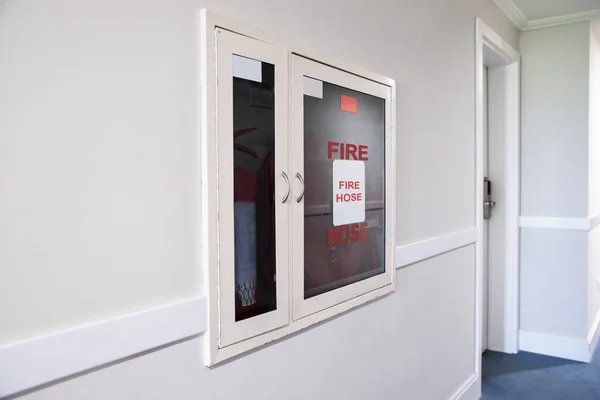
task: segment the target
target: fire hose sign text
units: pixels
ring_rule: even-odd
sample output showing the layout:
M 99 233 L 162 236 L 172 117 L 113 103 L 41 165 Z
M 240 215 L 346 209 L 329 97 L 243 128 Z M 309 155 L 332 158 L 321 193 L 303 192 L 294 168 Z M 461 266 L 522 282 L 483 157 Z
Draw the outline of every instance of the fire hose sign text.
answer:
M 333 160 L 333 225 L 337 226 L 357 223 L 365 221 L 365 165 L 364 161 L 354 160 Z

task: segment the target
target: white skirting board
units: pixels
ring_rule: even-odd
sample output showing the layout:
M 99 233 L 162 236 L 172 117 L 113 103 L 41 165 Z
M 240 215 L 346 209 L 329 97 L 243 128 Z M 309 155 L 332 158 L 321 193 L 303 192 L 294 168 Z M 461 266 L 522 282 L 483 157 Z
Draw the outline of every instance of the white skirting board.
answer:
M 120 360 L 203 333 L 206 327 L 206 306 L 204 297 L 175 303 L 88 324 L 6 345 L 0 346 L 0 398 L 14 394 Z M 396 268 L 404 267 L 463 247 L 476 242 L 476 227 L 471 227 L 463 230 L 418 242 L 396 247 Z M 460 397 L 467 400 L 472 397 Z
M 592 357 L 597 347 L 600 336 L 600 311 L 598 311 L 589 333 L 588 334 L 587 342 L 588 342 L 590 354 L 590 358 Z
M 589 362 L 591 358 L 590 346 L 586 338 L 579 339 L 552 335 L 524 330 L 519 330 L 519 349 L 524 351 L 583 362 Z
M 449 400 L 476 400 L 480 399 L 481 395 L 481 378 L 476 374 L 472 374 L 459 389 L 455 394 L 451 396 Z

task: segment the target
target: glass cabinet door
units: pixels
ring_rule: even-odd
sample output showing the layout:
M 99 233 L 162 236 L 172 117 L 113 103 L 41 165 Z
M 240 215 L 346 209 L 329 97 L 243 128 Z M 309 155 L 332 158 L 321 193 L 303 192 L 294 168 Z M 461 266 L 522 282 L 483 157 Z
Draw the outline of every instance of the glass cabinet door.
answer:
M 219 29 L 217 33 L 217 117 L 219 221 L 219 345 L 223 347 L 285 325 L 289 322 L 288 291 L 288 213 L 291 189 L 288 174 L 287 91 L 287 63 L 285 51 L 260 41 Z
M 392 277 L 386 262 L 386 141 L 386 132 L 389 128 L 390 87 L 345 72 L 298 56 L 292 56 L 292 90 L 293 128 L 294 200 L 293 261 L 294 319 L 301 318 L 390 284 Z

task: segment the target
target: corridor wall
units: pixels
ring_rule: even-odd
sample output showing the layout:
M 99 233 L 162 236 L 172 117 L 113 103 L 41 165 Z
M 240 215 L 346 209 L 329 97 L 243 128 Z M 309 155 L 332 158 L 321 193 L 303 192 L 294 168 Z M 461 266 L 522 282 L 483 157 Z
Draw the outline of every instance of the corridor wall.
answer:
M 80 327 L 108 326 L 130 314 L 158 309 L 167 313 L 171 304 L 203 298 L 198 231 L 200 167 L 197 130 L 198 10 L 205 7 L 262 29 L 307 43 L 334 57 L 393 78 L 397 84 L 397 208 L 395 212 L 398 250 L 426 239 L 445 240 L 475 229 L 475 16 L 479 16 L 516 49 L 519 43 L 516 29 L 491 0 L 352 1 L 208 0 L 58 0 L 54 1 L 0 0 L 0 321 L 0 369 L 19 373 L 3 354 L 59 337 L 66 332 L 89 332 Z M 202 364 L 202 334 L 128 356 L 60 380 L 46 378 L 49 368 L 83 362 L 131 342 L 139 342 L 206 316 L 201 306 L 158 327 L 147 329 L 138 337 L 102 333 L 78 352 L 70 339 L 56 359 L 38 360 L 34 354 L 26 371 L 17 377 L 32 384 L 24 400 L 117 399 L 330 399 L 405 398 L 438 400 L 458 396 L 475 399 L 480 395 L 475 346 L 475 251 L 472 241 L 451 247 L 449 252 L 396 270 L 396 293 L 211 370 Z M 0 383 L 7 394 L 14 379 Z

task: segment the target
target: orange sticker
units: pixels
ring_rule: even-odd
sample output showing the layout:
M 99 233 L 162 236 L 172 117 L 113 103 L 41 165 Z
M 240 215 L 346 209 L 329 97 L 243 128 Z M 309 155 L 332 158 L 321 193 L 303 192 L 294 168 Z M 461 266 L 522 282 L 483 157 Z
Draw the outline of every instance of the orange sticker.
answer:
M 357 114 L 357 99 L 349 96 L 341 95 L 341 110 L 347 112 L 353 113 Z

